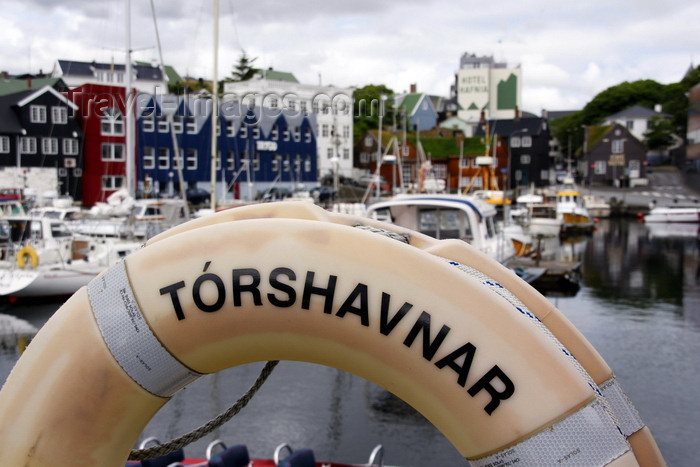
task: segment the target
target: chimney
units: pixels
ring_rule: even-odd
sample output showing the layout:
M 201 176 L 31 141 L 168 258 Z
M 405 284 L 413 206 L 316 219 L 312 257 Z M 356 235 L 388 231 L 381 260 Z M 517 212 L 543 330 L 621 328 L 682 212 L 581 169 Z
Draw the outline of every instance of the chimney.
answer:
M 31 76 L 28 76 L 27 79 L 27 89 L 30 90 L 32 89 L 32 81 Z
M 514 120 L 519 120 L 520 116 L 520 112 L 518 106 L 515 106 L 514 115 Z
M 412 83 L 411 85 L 410 83 L 410 93 L 416 93 L 417 91 L 417 85 L 416 83 Z

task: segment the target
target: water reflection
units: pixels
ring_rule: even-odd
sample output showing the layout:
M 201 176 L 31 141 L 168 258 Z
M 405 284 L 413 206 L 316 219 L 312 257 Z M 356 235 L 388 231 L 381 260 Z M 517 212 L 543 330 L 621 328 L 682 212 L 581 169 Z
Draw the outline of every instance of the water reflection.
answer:
M 596 234 L 589 241 L 584 254 L 584 281 L 593 296 L 610 304 L 631 306 L 640 310 L 658 309 L 662 304 L 670 305 L 670 309 L 679 314 L 692 313 L 698 308 L 686 306 L 690 304 L 697 305 L 697 287 L 700 275 L 700 262 L 698 258 L 698 236 L 687 236 L 689 230 L 679 227 L 675 233 L 673 227 L 665 226 L 663 236 L 659 229 L 640 223 L 621 220 L 607 220 L 599 223 Z M 693 231 L 697 231 L 697 226 L 693 226 Z

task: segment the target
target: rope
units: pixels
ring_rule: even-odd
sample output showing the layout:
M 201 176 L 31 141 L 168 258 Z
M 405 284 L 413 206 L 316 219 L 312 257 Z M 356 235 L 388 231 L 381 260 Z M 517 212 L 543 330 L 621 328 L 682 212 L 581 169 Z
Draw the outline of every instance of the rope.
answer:
M 143 449 L 131 450 L 129 456 L 129 460 L 141 460 L 154 458 L 162 456 L 178 450 L 189 444 L 202 438 L 228 421 L 245 407 L 267 379 L 279 361 L 268 361 L 258 376 L 256 380 L 246 393 L 239 398 L 234 404 L 225 411 L 213 419 L 201 426 L 171 441 L 148 448 Z

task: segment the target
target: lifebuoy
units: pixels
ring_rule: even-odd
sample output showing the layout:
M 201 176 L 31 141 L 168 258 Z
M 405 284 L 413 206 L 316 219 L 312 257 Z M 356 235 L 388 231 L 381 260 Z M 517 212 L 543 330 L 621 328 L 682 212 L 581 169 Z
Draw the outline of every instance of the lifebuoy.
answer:
M 147 422 L 172 394 L 201 375 L 247 362 L 282 359 L 299 360 L 336 367 L 373 381 L 407 401 L 432 421 L 473 465 L 543 465 L 550 463 L 597 465 L 664 465 L 648 429 L 632 451 L 618 424 L 620 414 L 635 412 L 602 359 L 555 308 L 509 271 L 461 241 L 441 241 L 373 221 L 329 213 L 304 203 L 290 202 L 234 209 L 198 219 L 166 232 L 101 275 L 67 301 L 44 326 L 14 368 L 0 394 L 0 465 L 121 465 Z M 600 393 L 598 380 L 613 387 L 614 397 Z
M 28 263 L 34 268 L 38 266 L 39 262 L 38 255 L 36 251 L 32 246 L 27 244 L 22 247 L 17 253 L 16 258 L 17 264 L 19 268 L 25 268 Z

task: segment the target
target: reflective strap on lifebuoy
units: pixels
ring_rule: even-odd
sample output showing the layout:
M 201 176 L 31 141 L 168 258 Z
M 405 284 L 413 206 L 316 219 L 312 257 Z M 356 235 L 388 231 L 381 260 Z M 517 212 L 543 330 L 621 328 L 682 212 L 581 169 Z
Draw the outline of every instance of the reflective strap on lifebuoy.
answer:
M 616 378 L 612 378 L 598 387 L 603 395 L 604 395 L 610 406 L 615 416 L 623 434 L 628 437 L 642 429 L 645 425 L 636 409 L 629 398 L 620 385 Z
M 471 467 L 489 467 L 519 465 L 541 466 L 550 465 L 569 465 L 590 466 L 605 465 L 620 457 L 630 448 L 619 434 L 619 428 L 610 420 L 605 405 L 597 400 L 582 409 L 522 442 L 495 454 L 479 459 L 469 459 Z
M 109 269 L 97 280 L 91 281 L 88 285 L 88 293 L 92 309 L 99 328 L 111 353 L 119 364 L 132 379 L 149 392 L 160 397 L 169 397 L 203 375 L 191 370 L 174 358 L 157 339 L 146 322 L 133 294 L 126 272 L 124 263 L 120 262 Z

